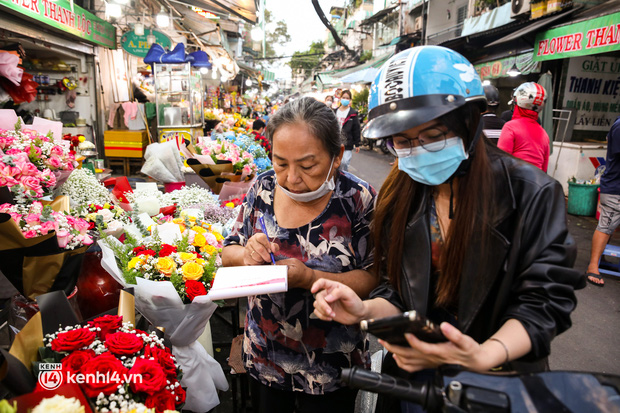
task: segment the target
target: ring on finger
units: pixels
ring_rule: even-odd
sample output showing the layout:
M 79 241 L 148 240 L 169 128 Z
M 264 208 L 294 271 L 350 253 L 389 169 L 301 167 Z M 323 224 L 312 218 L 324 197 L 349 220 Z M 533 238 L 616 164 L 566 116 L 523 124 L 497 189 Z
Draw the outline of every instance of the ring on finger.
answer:
M 254 250 L 252 250 L 251 254 L 251 258 L 255 258 L 253 256 L 256 251 Z

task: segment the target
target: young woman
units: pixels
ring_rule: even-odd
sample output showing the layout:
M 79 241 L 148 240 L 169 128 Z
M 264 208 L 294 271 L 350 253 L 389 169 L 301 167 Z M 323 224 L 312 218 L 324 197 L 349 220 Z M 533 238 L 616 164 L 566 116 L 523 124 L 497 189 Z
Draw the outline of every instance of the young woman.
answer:
M 523 371 L 545 369 L 552 339 L 571 326 L 570 315 L 576 305 L 574 289 L 584 287 L 583 277 L 572 268 L 577 249 L 567 230 L 564 195 L 560 184 L 532 165 L 510 156 L 481 138 L 480 114 L 486 106 L 482 85 L 474 67 L 463 57 L 450 49 L 434 46 L 422 46 L 401 52 L 386 62 L 371 89 L 369 122 L 363 133 L 369 138 L 385 137 L 397 159 L 378 196 L 373 225 L 375 268 L 384 282 L 364 301 L 346 286 L 328 279 L 316 281 L 311 291 L 316 293 L 315 314 L 322 319 L 353 325 L 364 319 L 395 315 L 407 310 L 415 310 L 438 324 L 448 341 L 437 345 L 423 342 L 410 334 L 406 335 L 408 346 L 397 346 L 381 341 L 393 358 L 384 362 L 387 372 L 399 375 L 414 373 L 410 379 L 423 379 L 421 371 L 445 364 L 457 364 L 474 371 L 485 371 L 498 367 Z M 385 411 L 416 411 L 418 406 L 398 402 Z

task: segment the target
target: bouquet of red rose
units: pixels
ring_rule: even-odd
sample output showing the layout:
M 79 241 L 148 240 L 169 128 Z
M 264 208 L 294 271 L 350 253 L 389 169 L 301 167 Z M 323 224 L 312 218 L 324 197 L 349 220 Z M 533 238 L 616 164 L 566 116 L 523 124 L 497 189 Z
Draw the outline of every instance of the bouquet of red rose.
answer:
M 123 323 L 121 316 L 106 315 L 89 322 L 87 326 L 76 325 L 62 328 L 44 337 L 44 347 L 38 349 L 42 359 L 34 365 L 34 372 L 39 378 L 38 387 L 45 388 L 46 382 L 43 375 L 51 373 L 39 368 L 44 363 L 57 363 L 61 368 L 53 371 L 60 374 L 63 383 L 79 383 L 86 396 L 91 398 L 100 412 L 111 412 L 130 411 L 139 403 L 143 403 L 149 408 L 153 408 L 159 413 L 181 407 L 185 400 L 185 392 L 180 384 L 181 372 L 174 357 L 154 331 L 149 333 L 134 329 L 130 323 Z

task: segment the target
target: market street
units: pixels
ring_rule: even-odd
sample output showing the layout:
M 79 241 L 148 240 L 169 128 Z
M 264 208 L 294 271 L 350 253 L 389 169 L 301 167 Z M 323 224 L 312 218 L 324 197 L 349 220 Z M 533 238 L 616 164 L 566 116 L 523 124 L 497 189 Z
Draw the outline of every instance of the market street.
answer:
M 600 288 L 588 283 L 585 288 L 576 292 L 578 303 L 576 310 L 571 315 L 573 326 L 566 332 L 555 339 L 552 343 L 550 365 L 553 370 L 587 371 L 620 374 L 620 354 L 617 343 L 617 334 L 620 329 L 620 278 L 605 276 L 605 288 Z M 390 155 L 385 155 L 376 151 L 363 150 L 353 155 L 350 171 L 371 184 L 378 192 L 391 167 L 389 163 L 394 158 Z M 578 253 L 575 268 L 584 271 L 589 260 L 591 238 L 597 222 L 594 217 L 581 217 L 567 214 L 569 229 L 578 247 Z M 614 245 L 620 245 L 620 235 L 616 231 L 610 243 Z

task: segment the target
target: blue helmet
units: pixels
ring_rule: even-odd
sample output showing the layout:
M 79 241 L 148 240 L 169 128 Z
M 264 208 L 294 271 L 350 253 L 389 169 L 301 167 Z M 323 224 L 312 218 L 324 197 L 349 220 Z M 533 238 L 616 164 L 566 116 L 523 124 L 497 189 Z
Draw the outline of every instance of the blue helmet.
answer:
M 439 117 L 472 101 L 478 101 L 484 108 L 485 96 L 481 81 L 478 74 L 471 63 L 460 54 L 450 49 L 438 46 L 421 46 L 405 50 L 391 57 L 381 68 L 373 81 L 369 96 L 369 120 L 362 134 L 367 138 L 374 139 L 389 136 L 409 129 Z

